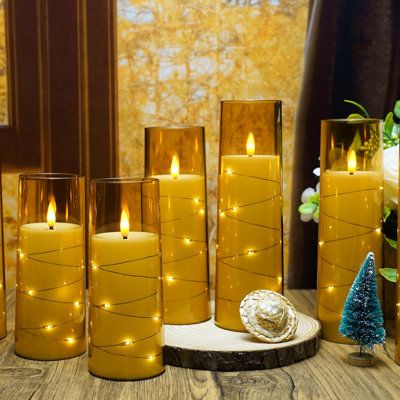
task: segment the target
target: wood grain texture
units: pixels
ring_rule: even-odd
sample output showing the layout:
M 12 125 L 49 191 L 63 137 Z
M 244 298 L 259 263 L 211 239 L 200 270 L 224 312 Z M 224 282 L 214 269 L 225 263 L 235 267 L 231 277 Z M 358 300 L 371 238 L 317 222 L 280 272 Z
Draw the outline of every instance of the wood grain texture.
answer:
M 255 338 L 250 333 L 234 332 L 216 327 L 213 319 L 200 324 L 184 325 L 170 325 L 165 327 L 165 355 L 164 360 L 166 364 L 179 367 L 210 370 L 215 371 L 240 371 L 270 369 L 288 365 L 298 362 L 315 355 L 318 349 L 320 326 L 318 322 L 312 318 L 298 312 L 299 324 L 295 337 L 290 342 L 274 343 L 265 343 Z
M 111 399 L 115 400 L 126 399 L 180 399 L 274 399 L 358 399 L 362 400 L 377 399 L 400 399 L 400 368 L 381 349 L 377 349 L 378 360 L 376 366 L 368 369 L 353 367 L 346 362 L 347 354 L 353 350 L 353 346 L 341 345 L 320 340 L 320 349 L 315 356 L 297 364 L 270 370 L 237 372 L 214 372 L 179 368 L 167 366 L 164 374 L 154 379 L 134 382 L 120 382 L 103 380 L 91 376 L 87 371 L 86 356 L 57 362 L 40 362 L 22 359 L 13 354 L 14 320 L 14 291 L 9 291 L 7 299 L 9 328 L 8 337 L 0 342 L 0 399 L 11 400 L 66 399 L 70 400 L 81 399 Z M 285 293 L 299 311 L 314 316 L 315 291 L 302 290 L 292 290 Z M 394 349 L 393 340 L 388 340 L 388 347 L 391 354 Z

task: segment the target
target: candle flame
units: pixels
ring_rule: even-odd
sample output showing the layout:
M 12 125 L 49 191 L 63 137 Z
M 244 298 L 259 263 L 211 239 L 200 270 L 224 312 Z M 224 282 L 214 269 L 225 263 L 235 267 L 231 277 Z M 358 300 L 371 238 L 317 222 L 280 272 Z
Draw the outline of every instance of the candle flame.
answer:
M 121 212 L 120 227 L 121 234 L 125 240 L 126 239 L 127 239 L 130 230 L 129 217 L 129 211 L 124 207 Z
M 246 145 L 246 151 L 248 156 L 251 157 L 255 154 L 255 143 L 254 136 L 252 132 L 250 132 L 248 136 L 247 142 Z
M 174 155 L 172 159 L 171 166 L 171 176 L 175 179 L 177 179 L 179 176 L 179 172 L 180 166 L 179 159 L 177 155 Z
M 356 155 L 354 150 L 352 150 L 348 159 L 348 172 L 353 175 L 356 170 L 357 166 L 357 162 Z
M 56 219 L 56 205 L 54 196 L 51 196 L 50 201 L 48 206 L 47 217 L 47 221 L 49 228 L 49 229 L 53 229 L 55 225 Z

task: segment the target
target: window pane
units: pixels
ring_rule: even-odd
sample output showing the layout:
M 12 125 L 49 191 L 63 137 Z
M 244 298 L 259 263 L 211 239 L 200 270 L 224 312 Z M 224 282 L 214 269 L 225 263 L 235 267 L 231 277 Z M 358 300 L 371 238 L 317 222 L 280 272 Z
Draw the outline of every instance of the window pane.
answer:
M 262 98 L 283 99 L 284 144 L 284 175 L 285 194 L 284 215 L 288 217 L 292 163 L 294 111 L 298 100 L 309 0 L 200 0 L 182 1 L 160 0 L 118 0 L 118 58 L 120 150 L 121 176 L 143 174 L 143 127 L 167 124 L 205 125 L 207 138 L 207 161 L 209 182 L 210 230 L 214 230 L 216 210 L 216 195 L 218 160 L 219 116 L 220 99 Z M 290 218 L 284 218 L 287 225 Z
M 0 125 L 4 125 L 8 123 L 8 97 L 7 74 L 7 59 L 6 42 L 5 19 L 5 0 L 0 0 Z

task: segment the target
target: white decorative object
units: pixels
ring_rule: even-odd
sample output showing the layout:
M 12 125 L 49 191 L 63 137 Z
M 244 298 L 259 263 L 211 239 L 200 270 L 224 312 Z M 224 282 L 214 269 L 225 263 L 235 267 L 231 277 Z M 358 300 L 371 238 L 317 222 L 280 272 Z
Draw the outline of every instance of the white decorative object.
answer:
M 242 301 L 240 307 L 240 313 L 241 319 L 246 329 L 260 340 L 271 343 L 277 343 L 291 340 L 295 335 L 298 325 L 298 318 L 295 310 L 292 304 L 283 296 L 276 292 L 268 290 L 257 290 L 247 295 Z

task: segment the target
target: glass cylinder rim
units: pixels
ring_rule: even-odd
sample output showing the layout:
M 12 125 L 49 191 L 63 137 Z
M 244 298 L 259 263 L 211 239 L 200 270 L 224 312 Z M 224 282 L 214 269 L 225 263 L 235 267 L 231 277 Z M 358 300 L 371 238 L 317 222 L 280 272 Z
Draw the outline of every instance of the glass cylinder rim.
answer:
M 53 173 L 24 173 L 19 175 L 19 179 L 22 180 L 70 180 L 83 179 L 84 177 L 83 175 L 67 173 L 55 173 L 51 172 Z
M 234 99 L 236 100 L 231 99 L 227 99 L 225 100 L 221 100 L 221 103 L 229 104 L 242 103 L 255 103 L 274 104 L 281 104 L 282 102 L 282 100 L 272 99 Z
M 145 127 L 145 131 L 152 130 L 180 130 L 195 129 L 199 129 L 204 130 L 205 128 L 204 126 L 194 125 L 168 125 L 164 126 L 155 126 Z
M 329 119 L 322 119 L 321 122 L 324 123 L 335 123 L 335 122 L 348 124 L 361 123 L 366 123 L 381 122 L 384 120 L 377 118 L 350 118 L 352 119 L 344 118 L 331 118 Z
M 137 177 L 111 177 L 109 178 L 96 178 L 91 180 L 91 183 L 98 184 L 121 184 L 128 183 L 126 184 L 133 183 L 155 183 L 159 181 L 157 178 Z

